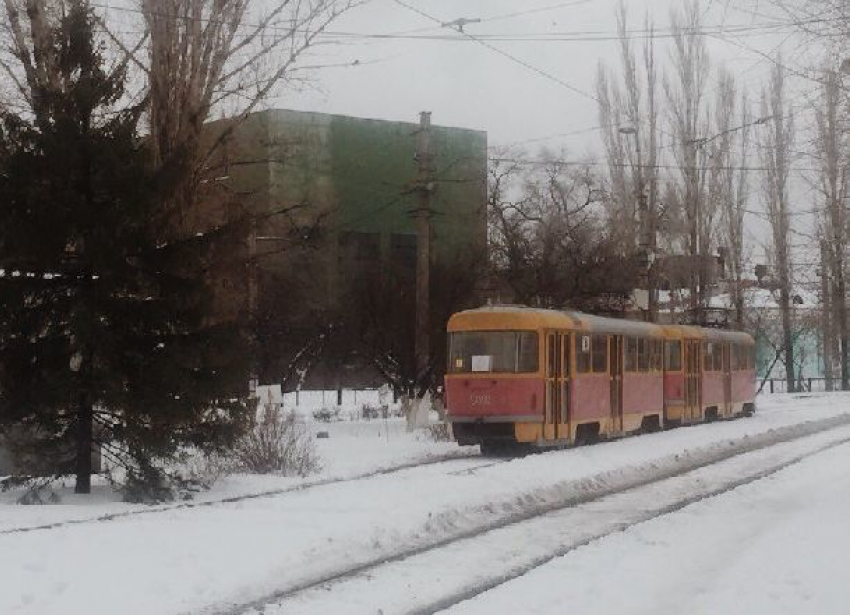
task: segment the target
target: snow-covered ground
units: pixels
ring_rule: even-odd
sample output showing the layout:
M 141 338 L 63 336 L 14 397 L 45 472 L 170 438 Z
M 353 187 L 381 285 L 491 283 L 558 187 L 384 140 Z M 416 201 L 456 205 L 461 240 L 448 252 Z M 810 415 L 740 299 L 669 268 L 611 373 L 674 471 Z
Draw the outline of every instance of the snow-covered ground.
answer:
M 286 589 L 343 569 L 457 535 L 483 524 L 534 510 L 582 493 L 611 489 L 679 464 L 724 454 L 778 433 L 793 435 L 794 425 L 842 415 L 850 417 L 850 395 L 764 397 L 754 418 L 679 429 L 595 446 L 548 453 L 502 462 L 478 458 L 453 460 L 360 479 L 231 503 L 163 511 L 21 533 L 13 530 L 68 519 L 91 518 L 128 507 L 104 496 L 87 503 L 75 499 L 53 507 L 0 506 L 0 613 L 109 615 L 240 612 L 240 608 Z M 453 452 L 455 445 L 412 438 L 391 422 L 376 421 L 368 424 L 331 423 L 331 438 L 322 441 L 325 471 L 321 478 L 358 475 L 372 469 Z M 291 485 L 297 479 L 252 479 L 232 478 L 202 497 L 209 499 Z M 659 576 L 671 567 L 671 558 L 699 559 L 686 549 L 656 557 Z M 614 591 L 616 561 L 593 581 L 601 588 Z M 529 612 L 524 608 L 491 606 L 475 612 Z M 537 612 L 563 612 L 546 602 Z M 725 533 L 719 521 L 706 522 L 706 527 Z M 707 533 L 696 530 L 694 535 L 706 540 Z M 564 560 L 591 549 L 585 546 Z M 805 494 L 796 503 L 805 508 Z M 463 608 L 480 608 L 470 601 Z M 845 452 L 844 469 L 850 469 Z
M 208 491 L 201 491 L 194 496 L 193 502 L 208 502 L 290 488 L 313 483 L 352 477 L 402 465 L 413 464 L 448 455 L 475 455 L 476 451 L 457 447 L 454 443 L 433 441 L 424 433 L 406 433 L 404 419 L 392 418 L 366 421 L 321 423 L 307 421 L 307 427 L 314 433 L 325 431 L 330 437 L 315 440 L 323 469 L 318 474 L 305 478 L 268 475 L 236 475 L 222 478 Z M 73 479 L 55 485 L 55 491 L 60 499 L 60 504 L 40 506 L 17 506 L 13 504 L 21 492 L 0 493 L 0 533 L 15 528 L 38 526 L 72 520 L 78 520 L 142 510 L 150 510 L 149 506 L 122 503 L 118 493 L 102 478 L 94 477 L 92 496 L 78 496 L 73 493 Z M 165 505 L 153 508 L 169 508 L 175 505 Z
M 491 615 L 495 613 L 553 614 L 568 611 L 581 614 L 714 615 L 767 615 L 790 614 L 845 615 L 850 609 L 850 522 L 850 445 L 844 445 L 810 458 L 762 480 L 606 537 L 448 611 L 453 615 Z

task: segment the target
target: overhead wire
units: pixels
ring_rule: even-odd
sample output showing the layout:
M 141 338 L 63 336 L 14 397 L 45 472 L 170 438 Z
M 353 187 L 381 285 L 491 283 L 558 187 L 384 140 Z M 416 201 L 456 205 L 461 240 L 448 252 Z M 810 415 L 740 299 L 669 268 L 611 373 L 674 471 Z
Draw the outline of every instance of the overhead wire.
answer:
M 509 59 L 513 62 L 528 69 L 569 90 L 586 98 L 599 102 L 597 97 L 574 86 L 552 74 L 525 61 L 466 32 L 460 28 L 460 33 L 487 48 Z M 400 0 L 393 0 L 398 4 L 428 19 L 437 23 L 445 23 L 440 20 Z

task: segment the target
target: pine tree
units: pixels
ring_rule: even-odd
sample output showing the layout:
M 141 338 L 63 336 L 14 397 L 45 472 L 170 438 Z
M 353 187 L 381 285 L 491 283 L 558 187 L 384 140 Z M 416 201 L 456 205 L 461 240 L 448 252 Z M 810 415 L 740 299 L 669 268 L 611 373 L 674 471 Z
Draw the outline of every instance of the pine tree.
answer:
M 93 444 L 99 444 L 104 455 L 120 461 L 138 475 L 150 475 L 153 460 L 169 456 L 186 444 L 208 447 L 226 443 L 237 435 L 246 418 L 246 403 L 233 393 L 246 383 L 248 362 L 244 335 L 235 327 L 210 325 L 208 296 L 200 275 L 203 265 L 196 250 L 162 245 L 151 229 L 174 178 L 153 168 L 138 129 L 142 106 L 127 105 L 125 67 L 107 70 L 103 47 L 98 43 L 95 17 L 85 0 L 71 0 L 48 35 L 54 78 L 30 81 L 30 114 L 0 113 L 0 317 L 0 429 L 27 436 L 27 453 L 51 460 L 46 464 L 76 474 L 76 492 L 89 493 Z

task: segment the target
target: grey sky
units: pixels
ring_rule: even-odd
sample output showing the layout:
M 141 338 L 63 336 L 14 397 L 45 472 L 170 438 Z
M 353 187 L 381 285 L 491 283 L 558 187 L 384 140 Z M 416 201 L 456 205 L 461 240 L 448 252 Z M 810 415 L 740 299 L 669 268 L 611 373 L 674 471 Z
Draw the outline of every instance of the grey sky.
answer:
M 596 102 L 476 42 L 402 38 L 384 39 L 333 37 L 333 43 L 315 54 L 317 63 L 361 61 L 358 67 L 325 69 L 319 72 L 315 89 L 274 99 L 271 105 L 386 119 L 415 121 L 420 110 L 431 110 L 434 123 L 487 130 L 494 145 L 584 130 L 597 125 Z M 406 4 L 443 22 L 463 18 L 478 18 L 486 21 L 465 26 L 472 35 L 530 35 L 531 41 L 487 40 L 495 47 L 588 94 L 594 95 L 597 63 L 601 58 L 615 66 L 618 52 L 615 17 L 616 0 L 524 0 L 405 0 Z M 722 25 L 731 44 L 712 37 L 707 38 L 715 66 L 723 62 L 755 91 L 770 63 L 757 52 L 769 53 L 786 38 L 789 28 L 767 28 L 770 12 L 755 0 L 703 0 L 706 27 L 714 32 Z M 393 0 L 375 0 L 345 16 L 330 28 L 334 32 L 377 34 L 406 32 L 419 37 L 452 36 L 457 34 Z M 669 1 L 628 0 L 631 28 L 642 28 L 645 11 L 650 11 L 662 36 L 669 26 Z M 574 156 L 593 150 L 598 153 L 598 134 L 591 131 L 528 144 L 567 147 Z M 659 38 L 658 55 L 661 64 L 667 63 L 669 38 Z M 551 33 L 563 34 L 557 42 L 540 40 Z M 798 41 L 793 35 L 784 45 L 789 52 Z
M 619 42 L 616 38 L 616 0 L 403 0 L 408 9 L 395 0 L 373 0 L 335 23 L 329 30 L 348 34 L 329 38 L 332 43 L 315 52 L 311 62 L 319 64 L 361 61 L 358 67 L 319 70 L 314 88 L 268 101 L 274 106 L 394 120 L 416 121 L 420 110 L 432 111 L 434 123 L 486 130 L 492 147 L 522 141 L 533 155 L 540 146 L 566 150 L 571 159 L 602 156 L 594 94 L 597 65 L 601 59 L 618 70 Z M 748 91 L 755 115 L 759 113 L 756 103 L 772 63 L 768 58 L 781 49 L 788 76 L 789 95 L 797 116 L 798 144 L 810 140 L 807 103 L 817 84 L 795 75 L 815 65 L 816 52 L 787 23 L 789 19 L 768 0 L 699 0 L 704 12 L 704 29 L 714 35 L 706 37 L 712 63 L 710 90 L 714 85 L 717 67 L 725 65 Z M 630 29 L 643 29 L 644 14 L 651 14 L 657 31 L 656 56 L 663 71 L 669 61 L 671 40 L 665 36 L 669 31 L 671 7 L 684 7 L 685 0 L 627 0 Z M 753 215 L 748 216 L 747 225 L 754 256 L 759 261 L 768 232 L 762 211 L 758 172 L 750 175 Z M 497 36 L 486 42 L 534 68 L 527 68 L 478 42 L 404 38 L 457 36 L 420 12 L 446 23 L 461 18 L 483 20 L 466 26 L 466 31 L 475 36 Z M 814 221 L 811 215 L 794 215 L 792 222 L 798 263 L 809 263 L 817 257 L 811 252 Z M 800 171 L 791 178 L 796 210 L 812 210 L 814 196 Z M 352 37 L 350 33 L 370 34 L 407 33 L 401 38 L 380 39 Z M 801 168 L 812 167 L 811 158 L 797 155 L 794 165 Z M 555 81 L 561 81 L 590 96 L 580 94 Z M 751 164 L 758 165 L 756 152 L 751 153 Z M 552 78 L 541 75 L 535 69 L 548 73 Z M 548 37 L 567 40 L 544 41 Z M 504 40 L 511 37 L 533 40 Z

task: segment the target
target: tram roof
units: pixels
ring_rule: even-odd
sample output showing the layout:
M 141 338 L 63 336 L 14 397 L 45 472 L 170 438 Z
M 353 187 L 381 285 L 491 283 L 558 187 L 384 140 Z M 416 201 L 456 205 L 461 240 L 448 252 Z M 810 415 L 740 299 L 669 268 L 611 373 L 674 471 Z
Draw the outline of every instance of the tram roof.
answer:
M 753 339 L 748 333 L 684 325 L 657 325 L 645 322 L 603 317 L 575 311 L 565 311 L 530 307 L 518 305 L 496 305 L 467 310 L 455 314 L 448 320 L 448 332 L 469 330 L 476 331 L 566 329 L 587 332 L 602 332 L 621 335 L 697 339 L 753 344 Z

